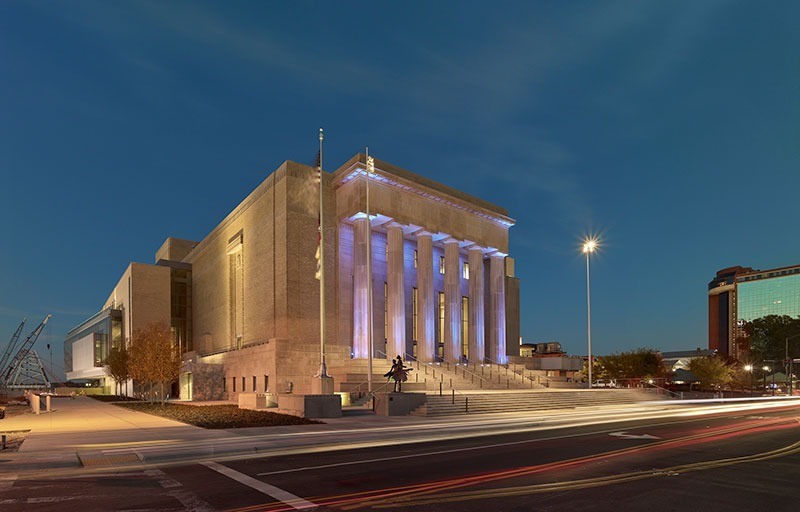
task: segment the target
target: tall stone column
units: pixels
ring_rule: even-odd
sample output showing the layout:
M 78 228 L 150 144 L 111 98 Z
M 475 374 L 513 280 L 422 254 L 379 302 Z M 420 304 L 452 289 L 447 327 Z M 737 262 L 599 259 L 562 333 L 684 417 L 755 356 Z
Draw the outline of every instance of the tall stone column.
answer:
M 354 252 L 353 315 L 353 358 L 369 358 L 369 340 L 368 336 L 369 322 L 368 270 L 367 266 L 368 252 L 367 236 L 369 235 L 370 225 L 367 217 L 364 213 L 354 220 Z
M 445 323 L 444 360 L 454 362 L 459 361 L 463 351 L 461 344 L 461 304 L 459 258 L 459 245 L 457 240 L 450 238 L 444 241 L 445 249 L 445 276 L 444 280 L 445 306 Z
M 506 359 L 505 304 L 505 254 L 497 252 L 493 254 L 489 257 L 490 262 L 489 283 L 489 296 L 491 316 L 489 347 L 489 352 L 488 356 L 494 363 L 503 363 Z
M 392 222 L 387 226 L 388 260 L 387 278 L 388 294 L 388 302 L 387 306 L 388 316 L 387 351 L 387 355 L 390 359 L 400 354 L 405 360 L 406 348 L 406 328 L 404 282 L 404 253 L 403 249 L 404 241 L 402 225 Z
M 436 303 L 434 299 L 433 268 L 433 245 L 432 234 L 427 232 L 419 232 L 417 236 L 417 327 L 417 358 L 423 362 L 433 362 L 436 354 L 435 330 L 436 314 Z
M 473 247 L 468 252 L 469 274 L 469 295 L 470 299 L 469 318 L 469 333 L 468 344 L 469 352 L 468 356 L 470 361 L 476 363 L 482 363 L 485 358 L 485 327 L 484 310 L 484 277 L 483 250 L 479 247 Z

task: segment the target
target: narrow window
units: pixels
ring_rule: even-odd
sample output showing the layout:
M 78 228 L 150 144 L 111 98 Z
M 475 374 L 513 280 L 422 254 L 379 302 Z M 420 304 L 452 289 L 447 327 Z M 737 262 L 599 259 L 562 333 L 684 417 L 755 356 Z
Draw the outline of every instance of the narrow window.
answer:
M 236 390 L 236 378 L 234 377 L 232 377 L 232 383 L 233 391 L 235 394 Z
M 388 283 L 384 281 L 384 340 L 388 340 Z
M 242 246 L 243 236 L 241 231 L 228 240 L 227 252 L 229 263 L 229 311 L 230 333 L 233 348 L 239 349 L 243 347 L 244 303 L 244 296 L 243 253 Z
M 418 341 L 418 290 L 415 286 L 412 289 L 412 337 L 414 342 Z
M 465 296 L 462 296 L 461 314 L 462 316 L 461 335 L 462 345 L 462 354 L 465 363 L 469 356 L 468 346 L 469 324 L 469 297 Z
M 265 393 L 269 391 L 269 380 L 268 375 L 264 375 L 264 391 Z
M 466 280 L 469 280 L 469 263 L 465 262 L 463 264 L 462 274 L 462 278 Z
M 444 256 L 440 256 L 440 262 L 439 273 L 441 274 L 445 274 L 445 258 Z
M 227 377 L 223 377 L 222 381 L 223 387 L 223 392 L 226 392 L 227 390 Z
M 252 376 L 252 389 L 254 393 L 257 389 L 257 380 L 256 376 Z
M 243 376 L 241 377 L 242 385 L 242 392 L 246 391 L 246 386 L 245 377 Z
M 444 342 L 445 324 L 445 296 L 444 292 L 438 292 L 438 332 L 438 338 L 439 342 Z
M 414 257 L 413 262 L 413 264 L 414 268 L 418 268 L 418 251 L 416 250 L 414 250 L 413 257 Z

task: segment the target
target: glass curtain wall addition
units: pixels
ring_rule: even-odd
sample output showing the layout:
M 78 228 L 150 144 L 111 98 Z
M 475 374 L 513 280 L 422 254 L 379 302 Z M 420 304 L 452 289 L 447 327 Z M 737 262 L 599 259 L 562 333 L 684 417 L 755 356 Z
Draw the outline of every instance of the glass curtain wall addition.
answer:
M 92 366 L 101 367 L 105 365 L 111 348 L 120 348 L 124 342 L 123 331 L 123 315 L 122 310 L 108 308 L 96 314 L 74 329 L 69 332 L 64 344 L 65 358 L 65 372 L 73 372 L 73 345 L 91 336 Z

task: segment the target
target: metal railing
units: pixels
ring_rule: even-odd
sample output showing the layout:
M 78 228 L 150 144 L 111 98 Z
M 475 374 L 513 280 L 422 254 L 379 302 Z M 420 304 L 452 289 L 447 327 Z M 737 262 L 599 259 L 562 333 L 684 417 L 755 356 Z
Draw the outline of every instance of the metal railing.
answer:
M 654 389 L 657 393 L 661 394 L 665 394 L 666 396 L 673 397 L 679 399 L 683 399 L 684 397 L 682 392 L 675 392 L 663 387 L 659 386 L 655 384 L 650 384 L 648 383 L 644 389 Z
M 484 388 L 487 381 L 484 377 L 467 369 L 467 365 L 463 364 L 456 364 L 445 361 L 434 363 L 420 361 L 413 355 L 406 353 L 404 355 L 407 361 L 411 362 L 416 368 L 418 377 L 422 375 L 427 388 L 427 376 L 430 374 L 433 381 L 438 383 L 441 394 L 446 374 L 448 379 L 449 387 L 455 389 L 453 382 L 453 376 L 465 380 L 469 380 L 471 384 L 475 384 L 476 380 L 480 389 Z
M 490 379 L 492 379 L 493 367 L 497 367 L 498 379 L 499 384 L 499 375 L 504 372 L 507 383 L 507 387 L 510 387 L 509 374 L 516 381 L 518 376 L 522 384 L 529 384 L 532 389 L 537 385 L 550 388 L 550 380 L 547 376 L 534 375 L 532 369 L 527 377 L 524 372 L 528 369 L 523 366 L 521 370 L 517 370 L 520 365 L 513 363 L 513 369 L 511 363 L 499 363 L 489 358 L 485 358 L 490 366 Z M 485 365 L 482 363 L 482 372 Z

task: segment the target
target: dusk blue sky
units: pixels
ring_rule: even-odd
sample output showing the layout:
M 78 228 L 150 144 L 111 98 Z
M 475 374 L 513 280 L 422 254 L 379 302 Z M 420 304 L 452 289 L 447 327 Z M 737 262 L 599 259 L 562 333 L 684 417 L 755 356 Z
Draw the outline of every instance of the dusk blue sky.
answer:
M 47 360 L 46 342 L 52 343 L 55 363 L 63 364 L 62 340 L 68 330 L 99 309 L 130 261 L 153 263 L 155 252 L 167 236 L 200 240 L 284 159 L 313 164 L 319 126 L 325 129 L 325 168 L 332 171 L 367 145 L 376 157 L 507 208 L 517 223 L 511 230 L 511 251 L 521 283 L 521 331 L 525 341 L 558 341 L 573 354 L 586 354 L 586 275 L 579 241 L 587 232 L 601 235 L 602 250 L 592 261 L 593 353 L 602 354 L 639 347 L 676 350 L 707 346 L 707 284 L 719 269 L 738 264 L 761 269 L 800 264 L 797 205 L 800 188 L 800 2 L 683 1 L 563 2 L 15 2 L 0 2 L 0 220 L 0 348 L 4 346 L 23 317 L 29 317 L 26 336 L 47 312 L 54 317 L 35 349 Z

